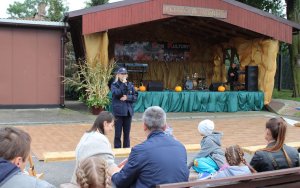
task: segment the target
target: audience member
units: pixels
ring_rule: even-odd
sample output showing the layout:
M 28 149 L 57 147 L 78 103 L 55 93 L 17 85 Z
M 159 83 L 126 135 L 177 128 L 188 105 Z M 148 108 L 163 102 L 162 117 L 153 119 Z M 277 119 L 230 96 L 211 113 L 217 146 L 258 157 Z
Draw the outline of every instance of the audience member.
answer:
M 77 182 L 80 187 L 83 188 L 107 188 L 112 187 L 109 185 L 108 172 L 107 174 L 108 167 L 107 162 L 103 159 L 96 156 L 92 156 L 94 157 L 89 157 L 85 159 L 80 162 L 76 171 Z
M 214 131 L 214 122 L 210 120 L 206 119 L 206 120 L 201 121 L 198 126 L 198 130 L 201 135 L 203 138 L 200 143 L 201 147 L 200 151 L 189 164 L 189 168 L 192 167 L 196 172 L 200 173 L 198 177 L 200 178 L 198 179 L 207 179 L 212 177 L 219 169 L 222 166 L 226 163 L 225 154 L 221 147 L 221 141 L 222 133 Z
M 234 145 L 227 148 L 226 147 L 225 156 L 228 164 L 223 165 L 218 172 L 213 178 L 221 178 L 233 176 L 250 174 L 256 172 L 246 161 L 244 158 L 244 153 L 242 149 L 241 149 L 239 145 Z
M 107 161 L 109 167 L 117 165 L 114 162 L 114 155 L 112 151 L 111 145 L 107 137 L 105 136 L 110 132 L 112 132 L 114 125 L 114 117 L 111 113 L 106 111 L 102 111 L 98 116 L 90 130 L 89 130 L 83 135 L 78 144 L 75 151 L 76 160 L 76 164 L 74 172 L 71 181 L 73 183 L 77 183 L 76 179 L 75 170 L 77 169 L 79 162 L 86 158 L 97 155 L 97 156 L 102 158 Z
M 30 154 L 31 142 L 31 138 L 29 134 L 19 129 L 12 127 L 6 127 L 4 128 L 0 128 L 0 187 L 3 188 L 21 188 L 19 187 L 26 188 L 54 188 L 54 186 L 50 184 L 45 181 L 40 180 L 34 177 L 27 175 L 23 173 Z
M 267 121 L 266 125 L 265 134 L 265 138 L 267 142 L 267 147 L 263 149 L 256 152 L 251 160 L 250 164 L 255 170 L 259 172 L 275 170 L 288 168 L 295 167 L 299 167 L 299 158 L 298 153 L 296 149 L 291 147 L 284 144 L 286 133 L 287 127 L 287 123 L 281 118 L 272 118 Z
M 133 147 L 129 156 L 128 161 L 122 169 L 116 168 L 111 168 L 110 171 L 112 181 L 117 187 L 122 188 L 130 187 L 134 188 L 155 187 L 156 185 L 168 183 L 174 183 L 188 181 L 189 171 L 186 164 L 187 162 L 187 155 L 185 147 L 178 141 L 172 137 L 165 134 L 164 131 L 166 127 L 166 114 L 163 109 L 157 106 L 147 108 L 143 115 L 143 129 L 147 136 L 147 140 Z

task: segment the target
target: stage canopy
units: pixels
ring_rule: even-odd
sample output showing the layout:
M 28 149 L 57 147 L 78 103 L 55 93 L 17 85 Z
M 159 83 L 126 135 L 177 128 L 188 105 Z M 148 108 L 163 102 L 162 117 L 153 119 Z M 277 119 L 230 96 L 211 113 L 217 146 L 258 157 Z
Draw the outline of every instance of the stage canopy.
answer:
M 125 57 L 127 61 L 133 61 L 137 63 L 146 63 L 150 66 L 148 72 L 144 75 L 146 80 L 155 80 L 164 82 L 165 88 L 173 89 L 176 85 L 180 84 L 186 75 L 197 73 L 209 84 L 215 82 L 227 82 L 225 60 L 229 58 L 232 63 L 236 54 L 241 70 L 245 70 L 246 65 L 254 65 L 259 67 L 258 84 L 258 89 L 264 92 L 264 103 L 266 104 L 270 102 L 274 85 L 274 77 L 276 70 L 276 61 L 278 50 L 278 41 L 292 43 L 292 34 L 299 31 L 300 25 L 233 0 L 126 0 L 71 12 L 65 17 L 69 24 L 76 58 L 85 58 L 92 59 L 98 56 L 104 62 L 108 59 L 116 58 L 119 46 L 130 43 L 138 45 L 149 45 L 153 47 L 147 51 L 155 55 L 143 57 L 133 54 L 132 59 Z M 152 53 L 154 47 L 163 46 L 163 54 L 158 50 Z M 243 82 L 243 75 L 239 79 Z

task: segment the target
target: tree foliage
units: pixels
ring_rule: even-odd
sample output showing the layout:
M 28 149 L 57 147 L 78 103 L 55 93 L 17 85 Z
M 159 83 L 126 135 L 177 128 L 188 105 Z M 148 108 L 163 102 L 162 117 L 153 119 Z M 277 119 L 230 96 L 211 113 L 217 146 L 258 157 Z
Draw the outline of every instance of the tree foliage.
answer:
M 68 7 L 66 6 L 64 6 L 63 0 L 48 0 L 49 9 L 48 10 L 48 17 L 49 17 L 51 21 L 58 21 L 62 20 L 62 19 L 64 15 L 64 13 L 68 11 Z
M 34 16 L 38 11 L 38 7 L 39 3 L 44 3 L 47 5 L 46 8 L 46 16 L 47 20 L 54 21 L 59 21 L 63 18 L 64 14 L 64 12 L 68 11 L 68 7 L 66 6 L 65 5 L 64 0 L 25 0 L 24 3 L 16 2 L 12 4 L 10 4 L 7 10 L 7 12 L 10 16 L 12 18 L 33 18 Z
M 265 11 L 273 14 L 279 16 L 283 17 L 284 15 L 283 9 L 284 9 L 282 2 L 282 0 L 236 0 L 243 3 L 254 7 Z
M 86 7 L 90 7 L 104 4 L 109 2 L 109 0 L 91 0 L 86 2 Z

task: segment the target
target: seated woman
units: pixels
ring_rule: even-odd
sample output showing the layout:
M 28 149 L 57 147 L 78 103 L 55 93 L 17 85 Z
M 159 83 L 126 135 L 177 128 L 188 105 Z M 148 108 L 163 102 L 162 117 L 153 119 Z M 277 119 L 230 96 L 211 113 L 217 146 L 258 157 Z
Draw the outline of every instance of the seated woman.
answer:
M 108 139 L 105 135 L 113 130 L 114 124 L 114 117 L 111 113 L 106 111 L 102 111 L 98 116 L 93 125 L 92 128 L 85 133 L 84 134 L 81 139 L 75 150 L 76 162 L 75 170 L 76 170 L 80 161 L 89 157 L 97 155 L 97 157 L 102 158 L 106 161 L 109 167 L 115 167 L 116 165 L 114 161 L 114 155 L 112 151 L 111 145 Z M 71 181 L 71 182 L 76 184 L 76 180 L 75 171 L 74 172 Z
M 244 158 L 244 153 L 242 149 L 241 149 L 239 145 L 234 145 L 227 148 L 226 147 L 225 156 L 228 163 L 222 167 L 220 169 L 216 175 L 212 178 L 221 178 L 233 176 L 250 174 L 256 172 L 246 161 Z
M 251 160 L 250 165 L 258 172 L 270 171 L 275 170 L 295 167 L 299 167 L 299 158 L 298 153 L 296 149 L 291 147 L 284 144 L 286 133 L 287 127 L 287 123 L 281 118 L 272 118 L 267 121 L 266 125 L 265 134 L 265 138 L 268 143 L 267 147 L 263 149 L 256 152 Z
M 111 187 L 109 183 L 108 171 L 108 167 L 107 162 L 103 159 L 96 156 L 92 157 L 90 157 L 85 159 L 80 162 L 78 167 L 76 170 L 76 176 L 77 182 L 80 187 L 81 188 L 107 188 Z

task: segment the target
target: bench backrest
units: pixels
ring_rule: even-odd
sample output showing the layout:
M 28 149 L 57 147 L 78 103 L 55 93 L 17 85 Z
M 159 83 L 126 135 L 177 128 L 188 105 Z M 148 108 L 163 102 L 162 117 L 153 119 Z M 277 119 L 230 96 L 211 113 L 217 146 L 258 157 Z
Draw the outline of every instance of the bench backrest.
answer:
M 170 188 L 199 187 L 206 187 L 229 188 L 250 188 L 263 187 L 268 186 L 268 188 L 278 188 L 282 187 L 287 188 L 300 188 L 300 167 L 295 167 L 297 168 L 292 168 L 280 170 L 271 171 L 252 174 L 251 175 L 237 176 L 230 177 L 217 179 L 204 180 L 200 180 L 188 182 L 174 183 L 170 184 L 166 184 L 155 186 L 158 188 Z

